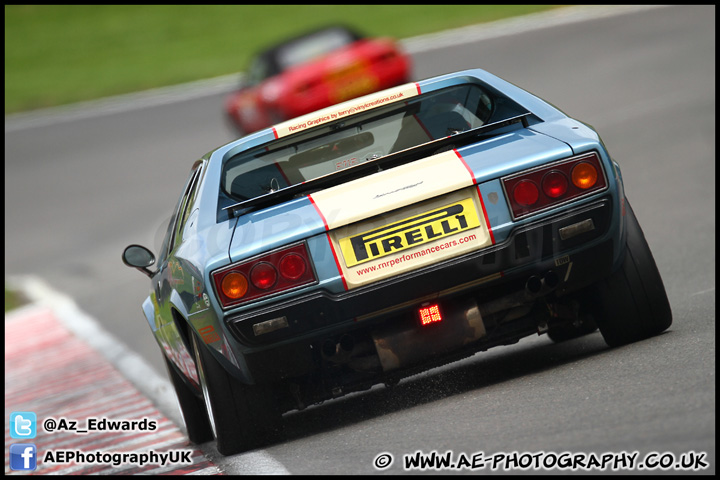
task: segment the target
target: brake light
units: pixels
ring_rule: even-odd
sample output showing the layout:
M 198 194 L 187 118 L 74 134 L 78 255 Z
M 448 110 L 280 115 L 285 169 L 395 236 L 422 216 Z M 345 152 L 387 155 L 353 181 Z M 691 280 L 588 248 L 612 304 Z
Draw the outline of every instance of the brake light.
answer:
M 255 265 L 250 272 L 252 284 L 259 289 L 264 290 L 270 289 L 274 286 L 277 279 L 277 271 L 274 266 L 268 263 L 263 262 Z
M 543 192 L 549 197 L 554 199 L 562 196 L 567 192 L 568 184 L 567 178 L 561 171 L 553 170 L 545 175 L 542 181 Z
M 216 271 L 211 274 L 219 300 L 223 308 L 237 305 L 269 295 L 316 282 L 313 269 L 309 267 L 310 261 L 306 246 L 302 243 L 261 256 L 251 260 L 235 264 Z
M 514 218 L 519 218 L 585 195 L 605 189 L 607 185 L 600 162 L 599 156 L 595 152 L 575 157 L 547 166 L 526 171 L 502 179 L 504 187 Z
M 513 197 L 518 204 L 525 206 L 530 206 L 535 204 L 539 197 L 539 191 L 536 184 L 529 180 L 523 180 L 517 184 L 513 190 Z
M 305 260 L 299 255 L 295 253 L 289 253 L 280 260 L 279 268 L 282 276 L 290 280 L 295 280 L 301 277 L 305 272 L 307 268 Z

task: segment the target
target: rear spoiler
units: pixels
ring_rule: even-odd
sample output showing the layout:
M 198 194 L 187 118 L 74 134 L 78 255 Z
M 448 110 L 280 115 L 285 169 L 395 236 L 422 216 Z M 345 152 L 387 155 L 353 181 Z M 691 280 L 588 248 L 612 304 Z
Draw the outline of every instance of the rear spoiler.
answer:
M 492 137 L 492 132 L 514 124 L 521 123 L 524 128 L 528 127 L 528 119 L 532 114 L 528 112 L 500 121 L 488 124 L 443 138 L 438 139 L 353 166 L 343 170 L 319 177 L 302 183 L 293 185 L 225 207 L 222 210 L 229 210 L 232 217 L 247 213 L 253 210 L 279 204 L 305 194 L 335 186 L 373 173 L 408 163 L 435 154 L 440 150 L 448 147 L 455 148 L 476 142 L 483 137 Z

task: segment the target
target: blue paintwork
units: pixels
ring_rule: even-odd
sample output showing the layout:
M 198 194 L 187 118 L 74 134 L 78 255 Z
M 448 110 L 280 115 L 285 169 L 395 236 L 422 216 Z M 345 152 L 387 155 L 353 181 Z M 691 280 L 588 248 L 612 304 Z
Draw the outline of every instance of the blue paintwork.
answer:
M 158 300 L 154 290 L 143 304 L 143 312 L 162 347 L 184 353 L 179 329 L 169 313 L 172 308 L 185 318 L 194 330 L 213 328 L 219 337 L 207 343 L 225 365 L 238 367 L 233 372 L 238 378 L 251 382 L 250 374 L 241 354 L 249 348 L 238 343 L 226 331 L 221 320 L 226 313 L 239 313 L 250 308 L 244 305 L 223 313 L 214 294 L 210 273 L 217 269 L 298 241 L 306 240 L 319 283 L 303 288 L 302 292 L 322 289 L 334 293 L 344 292 L 344 287 L 330 247 L 323 220 L 306 196 L 235 218 L 222 217 L 222 207 L 229 205 L 220 203 L 218 192 L 223 162 L 242 151 L 274 140 L 275 134 L 268 128 L 228 144 L 204 155 L 203 176 L 188 223 L 182 235 L 189 240 L 175 254 L 172 266 L 176 272 L 168 276 L 168 266 L 161 266 L 152 282 L 166 277 L 178 285 L 169 297 Z M 442 76 L 418 82 L 421 93 L 467 82 L 480 83 L 513 99 L 535 115 L 528 128 L 516 128 L 478 144 L 460 148 L 459 152 L 473 173 L 486 209 L 496 243 L 505 241 L 513 228 L 520 224 L 550 215 L 558 209 L 534 215 L 529 219 L 512 222 L 499 177 L 592 150 L 598 151 L 609 182 L 609 192 L 615 198 L 611 232 L 621 230 L 621 202 L 624 196 L 619 168 L 612 162 L 596 132 L 589 127 L 564 115 L 561 111 L 535 96 L 485 71 L 476 69 Z M 298 295 L 296 291 L 252 303 L 255 307 Z M 181 354 L 183 371 L 187 368 L 187 357 Z M 580 201 L 590 202 L 592 197 Z
M 502 185 L 499 178 L 491 181 L 480 184 L 479 189 L 483 204 L 485 208 L 490 226 L 492 227 L 492 233 L 496 244 L 501 243 L 506 240 L 513 225 L 508 205 L 504 195 Z
M 572 156 L 572 151 L 568 145 L 552 138 L 526 130 L 507 134 L 492 138 L 480 144 L 471 145 L 457 150 L 461 155 L 474 174 L 476 183 L 480 183 L 515 172 Z
M 315 208 L 306 196 L 295 200 L 244 215 L 239 218 L 230 247 L 230 259 L 234 262 L 249 258 L 261 253 L 301 240 L 309 236 L 317 235 L 325 232 L 325 227 L 322 219 Z

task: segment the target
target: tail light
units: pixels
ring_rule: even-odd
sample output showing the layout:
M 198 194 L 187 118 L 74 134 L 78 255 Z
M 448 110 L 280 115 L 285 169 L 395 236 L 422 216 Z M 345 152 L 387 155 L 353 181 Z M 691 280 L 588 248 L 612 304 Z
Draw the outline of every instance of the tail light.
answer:
M 559 204 L 605 189 L 607 184 L 597 153 L 593 152 L 572 158 L 547 166 L 525 171 L 502 179 L 508 201 L 515 219 L 526 216 Z
M 219 300 L 223 308 L 237 305 L 266 296 L 313 283 L 316 279 L 305 244 L 303 243 L 286 248 L 246 261 L 228 266 L 216 271 L 211 274 Z
M 585 190 L 593 187 L 596 183 L 598 175 L 597 170 L 590 163 L 582 162 L 574 166 L 572 172 L 572 180 L 574 185 L 581 189 Z
M 561 197 L 567 193 L 568 185 L 568 180 L 564 173 L 557 170 L 552 170 L 545 175 L 542 180 L 542 187 L 543 191 L 547 197 L 555 199 Z
M 261 290 L 265 291 L 271 289 L 276 283 L 278 277 L 276 268 L 272 264 L 265 262 L 261 262 L 252 267 L 250 274 L 252 285 Z
M 230 272 L 226 275 L 222 277 L 221 284 L 221 289 L 228 298 L 233 300 L 241 298 L 247 293 L 248 287 L 247 279 L 243 274 L 235 272 Z
M 295 253 L 288 253 L 281 258 L 279 265 L 280 272 L 282 276 L 290 280 L 296 280 L 304 275 L 307 270 L 307 262 L 303 257 Z
M 518 204 L 524 206 L 531 206 L 537 203 L 539 196 L 539 191 L 538 187 L 534 182 L 527 180 L 522 180 L 515 185 L 513 189 L 513 197 Z

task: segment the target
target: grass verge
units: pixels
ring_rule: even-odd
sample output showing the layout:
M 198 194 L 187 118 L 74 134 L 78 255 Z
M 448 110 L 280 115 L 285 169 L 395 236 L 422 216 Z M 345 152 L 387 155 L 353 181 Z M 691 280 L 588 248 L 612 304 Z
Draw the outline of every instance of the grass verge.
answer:
M 21 306 L 28 302 L 18 293 L 5 287 L 5 312 L 8 312 Z
M 5 114 L 54 106 L 230 74 L 243 71 L 252 55 L 259 50 L 285 38 L 319 26 L 334 23 L 347 24 L 371 36 L 390 36 L 399 39 L 556 8 L 550 5 L 216 5 L 5 5 Z

